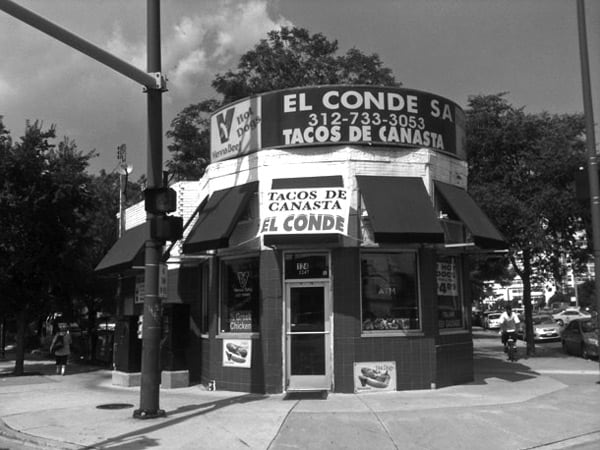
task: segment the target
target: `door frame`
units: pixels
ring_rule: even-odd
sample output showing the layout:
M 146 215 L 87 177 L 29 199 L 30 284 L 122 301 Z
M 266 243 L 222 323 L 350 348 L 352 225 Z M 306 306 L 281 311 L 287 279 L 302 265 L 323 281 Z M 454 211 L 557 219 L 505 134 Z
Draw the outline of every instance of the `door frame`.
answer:
M 331 289 L 331 283 L 329 279 L 322 279 L 314 280 L 290 280 L 285 282 L 284 291 L 284 298 L 283 343 L 283 357 L 284 391 L 288 392 L 301 391 L 328 391 L 333 390 L 333 300 Z M 301 287 L 323 287 L 324 300 L 324 311 L 325 319 L 324 323 L 325 349 L 325 373 L 323 376 L 315 375 L 291 375 L 290 340 L 291 333 L 290 318 L 290 311 L 291 289 Z

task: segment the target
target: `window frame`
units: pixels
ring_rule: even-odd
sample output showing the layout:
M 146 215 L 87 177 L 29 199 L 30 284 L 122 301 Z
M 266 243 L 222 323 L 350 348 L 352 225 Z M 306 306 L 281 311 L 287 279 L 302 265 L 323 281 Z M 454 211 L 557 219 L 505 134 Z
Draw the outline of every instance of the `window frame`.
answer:
M 223 338 L 227 339 L 234 338 L 247 338 L 258 337 L 260 334 L 260 313 L 261 309 L 260 288 L 260 256 L 256 254 L 246 254 L 220 258 L 218 265 L 218 272 L 219 276 L 218 280 L 219 292 L 217 313 L 218 311 L 217 326 L 217 338 Z M 238 261 L 243 261 L 246 260 L 253 260 L 256 264 L 256 274 L 257 284 L 256 288 L 257 314 L 257 330 L 247 331 L 225 331 L 223 328 L 223 303 L 226 299 L 226 293 L 230 292 L 226 289 L 224 275 L 226 270 L 226 265 Z
M 420 255 L 418 249 L 388 249 L 382 250 L 366 249 L 360 251 L 359 256 L 360 302 L 360 334 L 362 338 L 375 337 L 387 337 L 408 336 L 423 335 L 423 312 L 421 286 L 420 263 Z M 363 329 L 364 320 L 363 313 L 364 309 L 363 307 L 364 301 L 362 263 L 365 255 L 399 255 L 401 254 L 410 254 L 414 255 L 415 281 L 415 289 L 417 310 L 419 327 L 412 329 L 369 330 Z

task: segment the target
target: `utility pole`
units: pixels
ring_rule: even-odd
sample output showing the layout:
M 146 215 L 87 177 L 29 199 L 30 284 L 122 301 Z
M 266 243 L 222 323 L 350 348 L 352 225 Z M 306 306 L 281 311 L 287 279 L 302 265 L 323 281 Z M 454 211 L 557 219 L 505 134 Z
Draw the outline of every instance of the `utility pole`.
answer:
M 162 94 L 166 89 L 166 81 L 161 72 L 160 0 L 147 0 L 147 73 L 36 14 L 10 0 L 0 0 L 0 10 L 22 21 L 98 61 L 144 86 L 147 96 L 148 139 L 147 158 L 147 171 L 148 189 L 159 194 L 163 187 L 162 178 Z M 133 413 L 134 418 L 152 418 L 165 416 L 165 412 L 159 408 L 160 369 L 159 364 L 159 348 L 160 342 L 162 305 L 158 294 L 159 266 L 164 240 L 156 237 L 157 221 L 165 218 L 162 212 L 150 212 L 147 205 L 146 210 L 147 239 L 145 246 L 145 287 L 142 366 L 140 397 L 140 408 Z M 180 221 L 173 221 L 180 226 Z M 176 240 L 174 234 L 171 238 Z
M 140 408 L 135 411 L 133 416 L 137 418 L 151 418 L 165 416 L 165 412 L 159 408 L 160 374 L 160 364 L 159 360 L 161 332 L 162 308 L 161 300 L 159 296 L 159 265 L 163 250 L 163 243 L 152 236 L 152 231 L 145 245 L 145 294 L 143 320 L 142 355 L 140 401 Z M 148 146 L 147 173 L 147 190 L 163 188 L 162 181 L 162 95 L 163 89 L 147 89 Z M 161 71 L 160 0 L 147 0 L 147 71 L 162 78 Z M 146 221 L 148 230 L 152 228 L 152 223 L 159 216 L 146 208 Z
M 600 188 L 598 176 L 598 160 L 596 148 L 591 88 L 587 42 L 587 36 L 585 16 L 585 7 L 584 0 L 577 0 L 577 6 L 578 28 L 582 83 L 584 111 L 586 126 L 586 142 L 588 158 L 588 171 L 590 194 L 590 202 L 592 222 L 593 247 L 595 270 L 595 283 L 596 309 L 597 313 L 596 318 L 598 326 L 600 330 Z

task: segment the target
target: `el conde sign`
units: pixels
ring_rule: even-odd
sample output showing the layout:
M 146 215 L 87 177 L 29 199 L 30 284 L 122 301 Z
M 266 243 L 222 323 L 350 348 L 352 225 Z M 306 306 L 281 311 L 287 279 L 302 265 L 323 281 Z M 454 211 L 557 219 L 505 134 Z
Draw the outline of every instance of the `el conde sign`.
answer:
M 331 211 L 339 211 L 343 209 L 341 202 L 347 197 L 344 189 L 338 190 L 325 190 L 324 199 L 319 197 L 317 191 L 295 191 L 284 193 L 270 192 L 268 196 L 269 200 L 267 208 L 270 212 L 277 213 L 296 211 L 322 211 L 318 214 L 312 213 L 290 214 L 286 216 L 266 217 L 263 221 L 261 232 L 268 232 L 272 233 L 281 232 L 339 231 L 344 232 L 345 220 L 343 216 L 327 213 Z
M 432 119 L 454 122 L 452 105 L 442 102 L 437 98 L 429 99 L 427 112 L 423 115 L 419 108 L 421 98 L 417 95 L 403 94 L 396 92 L 347 91 L 329 90 L 322 95 L 318 110 L 326 112 L 310 113 L 315 109 L 308 103 L 305 92 L 283 95 L 283 113 L 304 112 L 308 114 L 308 126 L 281 129 L 285 145 L 304 144 L 308 143 L 377 141 L 381 142 L 431 147 L 440 150 L 445 150 L 443 134 L 429 129 L 427 116 Z

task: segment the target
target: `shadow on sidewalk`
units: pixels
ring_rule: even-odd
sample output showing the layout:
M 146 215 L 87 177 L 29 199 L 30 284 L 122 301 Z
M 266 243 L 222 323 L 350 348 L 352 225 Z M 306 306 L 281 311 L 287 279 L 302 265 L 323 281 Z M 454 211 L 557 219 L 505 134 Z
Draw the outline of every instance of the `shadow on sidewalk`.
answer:
M 515 382 L 536 378 L 539 374 L 526 365 L 518 361 L 514 362 L 506 361 L 498 358 L 475 354 L 474 355 L 474 384 L 488 384 L 485 379 L 494 378 L 501 379 L 506 381 Z
M 145 434 L 149 433 L 182 423 L 189 420 L 231 405 L 238 405 L 261 400 L 268 397 L 267 395 L 253 394 L 245 394 L 236 397 L 224 399 L 193 405 L 188 405 L 179 407 L 170 411 L 166 411 L 166 417 L 162 418 L 146 419 L 152 420 L 152 424 L 146 427 L 98 442 L 83 448 L 88 449 L 105 448 L 134 449 L 142 449 L 160 445 L 155 439 L 148 438 Z

